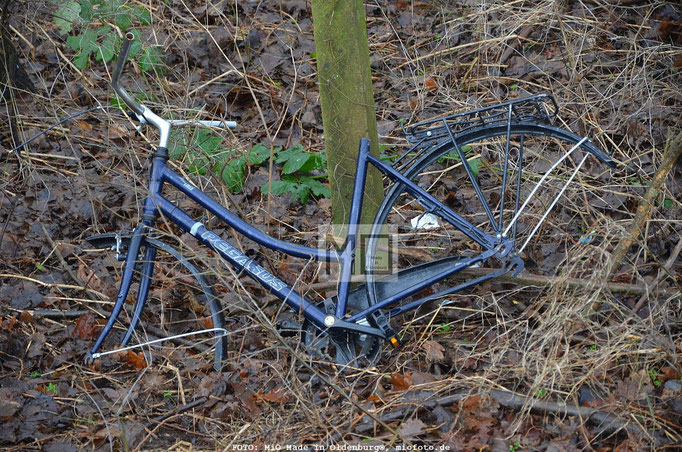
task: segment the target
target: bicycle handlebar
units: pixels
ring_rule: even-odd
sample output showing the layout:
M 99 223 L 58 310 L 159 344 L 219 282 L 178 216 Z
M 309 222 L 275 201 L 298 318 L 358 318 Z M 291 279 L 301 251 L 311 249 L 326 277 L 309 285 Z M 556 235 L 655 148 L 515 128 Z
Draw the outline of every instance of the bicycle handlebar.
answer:
M 114 67 L 112 78 L 112 85 L 115 91 L 122 99 L 129 108 L 130 108 L 139 116 L 143 116 L 144 109 L 124 88 L 120 86 L 119 79 L 124 65 L 127 59 L 130 47 L 135 38 L 132 32 L 127 32 L 122 47 Z

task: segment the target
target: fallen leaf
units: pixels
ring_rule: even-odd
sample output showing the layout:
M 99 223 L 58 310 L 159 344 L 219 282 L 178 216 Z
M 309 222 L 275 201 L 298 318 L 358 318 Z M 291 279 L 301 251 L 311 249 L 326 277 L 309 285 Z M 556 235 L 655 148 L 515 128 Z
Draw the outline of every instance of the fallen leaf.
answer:
M 420 435 L 424 434 L 426 429 L 426 425 L 421 421 L 417 419 L 409 419 L 403 423 L 399 429 L 399 434 L 405 438 L 413 438 Z
M 81 130 L 89 131 L 93 130 L 93 125 L 90 124 L 90 123 L 83 121 L 79 121 L 78 120 L 77 125 Z
M 258 398 L 268 402 L 275 403 L 286 403 L 290 401 L 290 398 L 285 388 L 277 388 L 267 393 L 257 393 Z
M 34 308 L 40 305 L 43 300 L 43 296 L 39 291 L 37 285 L 29 281 L 23 281 L 22 283 L 14 285 L 6 284 L 0 291 L 0 300 L 4 301 L 7 300 L 12 308 L 19 310 L 22 310 Z
M 132 367 L 138 369 L 142 369 L 148 366 L 145 358 L 143 352 L 136 353 L 132 350 L 128 350 L 124 357 L 125 362 Z
M 2 400 L 0 400 L 0 417 L 4 418 L 12 416 L 22 407 L 21 398 L 19 401 L 11 398 L 14 395 L 6 391 L 2 391 Z
M 391 374 L 390 379 L 391 383 L 395 390 L 400 391 L 408 390 L 411 385 L 412 380 L 409 374 L 402 375 L 396 372 L 396 373 Z
M 96 338 L 99 333 L 99 328 L 95 317 L 90 311 L 78 317 L 76 321 L 75 326 L 73 331 L 73 335 L 83 340 L 92 340 Z
M 108 290 L 106 286 L 95 273 L 94 271 L 89 270 L 85 264 L 81 263 L 77 270 L 77 276 L 83 283 L 87 287 L 106 294 L 106 295 L 110 295 Z
M 206 329 L 210 329 L 214 328 L 213 318 L 211 317 L 206 317 L 201 320 L 201 322 L 202 326 Z
M 680 374 L 679 373 L 675 368 L 669 367 L 665 367 L 660 370 L 659 376 L 659 380 L 663 383 L 664 383 L 670 380 L 676 380 L 680 378 Z
M 11 332 L 16 324 L 17 320 L 16 315 L 11 317 L 0 320 L 0 326 L 3 330 Z
M 434 79 L 430 77 L 427 77 L 424 84 L 425 88 L 426 88 L 431 91 L 435 91 L 437 89 L 437 85 Z
M 481 403 L 483 399 L 478 395 L 474 395 L 462 401 L 459 404 L 459 409 L 464 412 L 470 413 L 476 411 Z
M 124 128 L 124 127 L 117 125 L 110 125 L 108 129 L 108 133 L 110 138 L 117 138 L 128 137 L 131 133 Z
M 444 355 L 443 353 L 445 350 L 444 346 L 434 340 L 426 340 L 422 345 L 426 352 L 426 356 L 427 360 L 432 361 L 440 361 L 444 359 Z

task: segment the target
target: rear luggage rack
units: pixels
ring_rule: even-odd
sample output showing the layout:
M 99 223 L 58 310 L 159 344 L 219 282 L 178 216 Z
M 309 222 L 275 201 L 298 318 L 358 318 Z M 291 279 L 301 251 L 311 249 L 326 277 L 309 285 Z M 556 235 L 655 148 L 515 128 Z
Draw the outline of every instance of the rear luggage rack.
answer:
M 503 126 L 509 122 L 548 122 L 558 114 L 558 106 L 554 98 L 548 94 L 540 94 L 535 96 L 514 100 L 483 108 L 429 120 L 403 128 L 407 141 L 412 144 L 447 137 L 451 134 L 456 134 L 469 128 L 484 127 L 498 124 Z

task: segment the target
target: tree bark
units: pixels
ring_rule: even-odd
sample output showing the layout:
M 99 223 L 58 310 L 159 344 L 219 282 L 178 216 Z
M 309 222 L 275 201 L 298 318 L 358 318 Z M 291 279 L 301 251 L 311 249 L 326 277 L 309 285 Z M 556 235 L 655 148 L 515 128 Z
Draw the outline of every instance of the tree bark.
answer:
M 378 155 L 378 136 L 371 75 L 365 15 L 362 0 L 312 0 L 312 6 L 320 97 L 328 165 L 334 225 L 346 225 L 349 216 L 359 143 L 362 137 L 370 138 L 372 154 Z M 367 224 L 371 222 L 383 197 L 383 187 L 380 173 L 370 165 L 367 177 L 361 222 Z M 345 230 L 336 229 L 337 235 L 345 235 Z

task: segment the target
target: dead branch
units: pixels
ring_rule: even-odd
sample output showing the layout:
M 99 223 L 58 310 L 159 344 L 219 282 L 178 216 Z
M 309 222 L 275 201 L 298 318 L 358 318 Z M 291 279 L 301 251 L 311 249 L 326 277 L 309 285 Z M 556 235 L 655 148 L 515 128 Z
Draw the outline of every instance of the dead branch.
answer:
M 675 162 L 682 152 L 682 131 L 677 136 L 668 142 L 664 151 L 662 160 L 651 181 L 651 185 L 638 207 L 632 224 L 624 237 L 618 243 L 606 268 L 604 280 L 608 281 L 620 265 L 624 258 L 626 253 L 643 231 L 645 224 L 651 216 L 654 204 L 660 193 L 662 184 L 673 167 Z
M 506 408 L 518 411 L 528 409 L 534 413 L 577 417 L 583 420 L 600 426 L 602 432 L 613 433 L 623 430 L 638 435 L 646 435 L 660 445 L 667 442 L 664 435 L 657 431 L 648 431 L 638 424 L 626 420 L 614 414 L 588 407 L 572 406 L 555 402 L 547 402 L 501 390 L 491 390 L 488 394 L 495 401 Z M 408 392 L 399 403 L 404 406 L 381 417 L 382 422 L 386 423 L 402 419 L 420 409 L 450 405 L 466 399 L 476 394 L 468 390 L 434 399 L 428 399 L 433 393 L 424 391 L 418 392 Z M 358 433 L 363 433 L 374 429 L 373 423 L 368 422 L 355 428 Z

